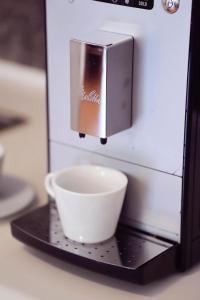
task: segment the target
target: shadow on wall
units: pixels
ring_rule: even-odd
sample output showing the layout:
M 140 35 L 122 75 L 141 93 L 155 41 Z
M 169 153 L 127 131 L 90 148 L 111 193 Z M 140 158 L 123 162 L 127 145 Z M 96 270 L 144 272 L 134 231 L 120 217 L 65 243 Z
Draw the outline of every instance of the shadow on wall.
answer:
M 44 24 L 43 15 L 44 11 L 43 7 L 44 5 L 44 0 L 0 0 L 0 57 L 4 59 L 10 60 L 24 64 L 44 68 Z

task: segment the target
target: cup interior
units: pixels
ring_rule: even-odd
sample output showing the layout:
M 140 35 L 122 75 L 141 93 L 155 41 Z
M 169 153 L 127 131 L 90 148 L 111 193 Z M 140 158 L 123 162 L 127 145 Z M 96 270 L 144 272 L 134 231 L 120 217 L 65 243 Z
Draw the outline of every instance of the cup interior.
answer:
M 126 176 L 122 172 L 109 168 L 99 166 L 86 165 L 82 166 L 78 166 L 67 169 L 62 171 L 56 175 L 55 179 L 55 183 L 61 188 L 67 190 L 71 192 L 85 194 L 97 194 L 112 193 L 121 189 L 126 186 L 128 181 Z

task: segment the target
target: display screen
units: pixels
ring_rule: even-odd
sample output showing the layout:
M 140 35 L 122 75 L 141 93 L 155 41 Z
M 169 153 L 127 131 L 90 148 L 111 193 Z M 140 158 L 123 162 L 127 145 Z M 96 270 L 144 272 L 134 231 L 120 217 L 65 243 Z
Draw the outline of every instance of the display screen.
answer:
M 153 8 L 154 4 L 154 0 L 93 0 L 96 1 L 103 2 L 117 5 L 121 5 L 131 7 L 139 8 L 143 9 L 147 9 L 149 10 Z

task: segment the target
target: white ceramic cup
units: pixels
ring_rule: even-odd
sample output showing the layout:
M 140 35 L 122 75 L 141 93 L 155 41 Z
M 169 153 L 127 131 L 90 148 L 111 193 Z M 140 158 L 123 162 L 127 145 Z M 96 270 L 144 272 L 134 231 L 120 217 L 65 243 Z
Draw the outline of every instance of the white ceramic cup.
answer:
M 2 168 L 4 159 L 5 153 L 4 147 L 0 144 L 0 175 L 1 177 Z
M 49 195 L 56 200 L 58 211 L 65 236 L 72 240 L 83 243 L 97 243 L 111 238 L 114 234 L 116 229 L 120 214 L 128 182 L 126 175 L 119 171 L 105 167 L 90 165 L 81 165 L 72 167 L 53 173 L 48 174 L 45 179 L 45 186 Z

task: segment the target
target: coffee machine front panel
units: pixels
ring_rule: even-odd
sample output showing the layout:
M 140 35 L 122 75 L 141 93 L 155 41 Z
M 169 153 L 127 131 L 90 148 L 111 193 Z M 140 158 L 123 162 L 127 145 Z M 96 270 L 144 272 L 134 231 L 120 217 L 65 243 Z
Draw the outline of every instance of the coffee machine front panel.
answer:
M 150 10 L 133 7 L 103 3 L 109 1 L 77 0 L 72 1 L 62 0 L 47 0 L 47 31 L 48 65 L 49 119 L 50 138 L 49 145 L 51 170 L 76 163 L 100 163 L 121 169 L 129 175 L 129 189 L 123 215 L 124 222 L 154 234 L 176 241 L 180 242 L 181 201 L 185 123 L 186 98 L 191 12 L 192 0 L 181 2 L 179 9 L 172 15 L 163 5 L 163 1 L 155 1 Z M 132 121 L 130 129 L 117 130 L 115 134 L 110 136 L 106 145 L 101 145 L 96 137 L 89 135 L 80 140 L 76 131 L 72 130 L 70 124 L 71 114 L 70 75 L 70 41 L 74 40 L 85 41 L 85 36 L 90 36 L 97 31 L 106 32 L 131 36 L 134 40 L 132 92 Z M 110 87 L 113 91 L 118 83 L 114 80 L 118 77 L 118 72 L 110 77 Z M 110 100 L 109 104 L 115 111 L 115 99 Z M 112 117 L 109 113 L 105 122 L 112 123 Z M 110 66 L 108 61 L 107 66 L 108 73 Z M 139 1 L 140 4 L 148 1 Z M 132 67 L 132 59 L 129 63 Z M 142 193 L 137 192 L 143 189 Z M 119 121 L 121 116 L 119 111 Z

